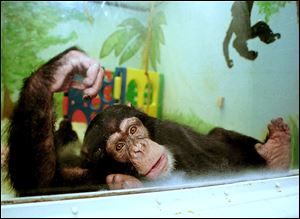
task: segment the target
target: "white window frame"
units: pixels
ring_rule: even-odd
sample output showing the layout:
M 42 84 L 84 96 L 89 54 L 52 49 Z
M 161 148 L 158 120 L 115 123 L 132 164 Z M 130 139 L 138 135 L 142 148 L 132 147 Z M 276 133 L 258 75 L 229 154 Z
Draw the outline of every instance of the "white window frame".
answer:
M 256 177 L 252 173 L 235 177 L 224 178 L 217 180 L 197 181 L 174 185 L 152 186 L 144 188 L 94 192 L 28 197 L 10 198 L 1 201 L 1 218 L 12 217 L 120 217 L 126 217 L 131 218 L 140 217 L 299 217 L 299 169 L 283 173 L 278 173 L 262 174 Z

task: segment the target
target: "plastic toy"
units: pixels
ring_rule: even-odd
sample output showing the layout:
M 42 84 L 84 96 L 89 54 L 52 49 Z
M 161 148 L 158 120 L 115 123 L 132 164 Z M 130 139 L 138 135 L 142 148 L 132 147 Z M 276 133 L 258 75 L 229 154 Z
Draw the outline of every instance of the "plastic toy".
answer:
M 83 100 L 82 95 L 83 97 L 82 91 L 72 88 L 64 94 L 63 105 L 63 114 L 74 122 L 79 122 L 89 124 L 90 122 L 97 113 L 114 104 L 125 104 L 129 103 L 150 115 L 156 117 L 161 117 L 162 81 L 162 75 L 156 72 L 149 72 L 149 76 L 151 81 L 150 94 L 150 103 L 148 108 L 147 105 L 147 78 L 142 70 L 130 68 L 116 68 L 115 72 L 105 69 L 105 75 L 102 87 L 99 91 L 98 95 L 90 101 Z M 81 77 L 77 76 L 76 80 L 81 80 Z

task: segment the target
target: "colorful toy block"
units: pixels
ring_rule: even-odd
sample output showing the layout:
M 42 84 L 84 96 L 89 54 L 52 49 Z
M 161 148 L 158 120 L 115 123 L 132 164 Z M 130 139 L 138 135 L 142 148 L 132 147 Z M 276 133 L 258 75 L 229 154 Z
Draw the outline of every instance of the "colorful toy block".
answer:
M 102 87 L 96 97 L 87 101 L 82 98 L 83 94 L 82 91 L 72 88 L 64 94 L 63 105 L 63 110 L 64 116 L 68 117 L 71 121 L 89 124 L 96 114 L 106 108 L 116 104 L 126 104 L 130 102 L 132 105 L 143 111 L 151 116 L 157 117 L 161 117 L 162 89 L 163 79 L 162 75 L 156 72 L 149 72 L 150 83 L 150 103 L 147 105 L 147 99 L 148 91 L 147 93 L 148 80 L 143 70 L 128 68 L 116 68 L 114 72 L 105 69 L 105 75 Z M 76 80 L 81 80 L 81 77 L 77 76 Z

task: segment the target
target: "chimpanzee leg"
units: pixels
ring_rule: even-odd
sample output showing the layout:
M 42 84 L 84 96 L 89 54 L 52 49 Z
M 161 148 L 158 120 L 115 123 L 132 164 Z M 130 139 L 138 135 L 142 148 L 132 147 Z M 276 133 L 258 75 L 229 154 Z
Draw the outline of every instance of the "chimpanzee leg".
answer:
M 264 165 L 266 164 L 266 160 L 256 151 L 255 146 L 256 144 L 261 143 L 260 141 L 256 139 L 239 133 L 221 128 L 215 128 L 209 132 L 208 135 L 209 136 L 235 148 L 240 151 L 243 155 L 243 157 L 247 163 L 254 165 Z
M 251 158 L 253 164 L 262 162 L 262 160 L 266 162 L 267 166 L 272 169 L 288 169 L 291 161 L 291 140 L 290 131 L 288 125 L 284 123 L 283 118 L 277 118 L 279 119 L 272 120 L 268 127 L 269 132 L 266 141 L 263 143 L 251 137 L 240 134 L 236 132 L 231 131 L 220 128 L 216 128 L 211 131 L 208 135 L 223 142 L 227 144 L 245 151 L 245 155 L 248 154 L 248 156 L 244 156 Z M 251 163 L 248 159 L 247 161 Z

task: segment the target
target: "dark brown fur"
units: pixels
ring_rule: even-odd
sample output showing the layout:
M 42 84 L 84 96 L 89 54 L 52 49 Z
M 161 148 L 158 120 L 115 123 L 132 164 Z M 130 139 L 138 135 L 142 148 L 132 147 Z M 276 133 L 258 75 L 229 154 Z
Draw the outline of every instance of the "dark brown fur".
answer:
M 79 173 L 69 177 L 68 173 L 73 174 L 72 171 L 63 172 L 57 164 L 56 152 L 54 142 L 54 127 L 55 117 L 52 111 L 53 99 L 50 89 L 54 79 L 53 74 L 61 64 L 61 58 L 71 50 L 78 50 L 76 47 L 72 47 L 52 59 L 36 71 L 29 77 L 24 80 L 24 84 L 20 94 L 19 100 L 14 109 L 10 125 L 8 143 L 10 148 L 8 158 L 8 172 L 13 186 L 19 194 L 23 195 L 39 193 L 48 193 L 47 188 L 60 185 L 65 184 L 65 180 L 71 179 L 70 185 L 76 182 L 77 177 L 80 181 L 81 176 L 86 174 Z
M 164 121 L 147 115 L 131 107 L 120 105 L 115 105 L 99 113 L 90 124 L 85 135 L 84 143 L 87 153 L 86 159 L 93 167 L 97 168 L 100 177 L 104 177 L 109 174 L 114 173 L 122 173 L 132 175 L 139 177 L 130 164 L 125 165 L 116 161 L 106 153 L 106 142 L 109 136 L 114 133 L 119 131 L 119 125 L 124 118 L 136 117 L 141 120 L 143 124 L 148 130 L 150 134 L 150 139 L 168 148 L 174 155 L 176 165 L 175 166 L 176 170 L 181 170 L 191 174 L 206 174 L 215 172 L 238 171 L 247 168 L 265 167 L 266 161 L 256 152 L 254 145 L 260 141 L 250 137 L 231 131 L 219 128 L 214 129 L 207 135 L 203 135 L 196 132 L 190 128 L 170 121 Z

